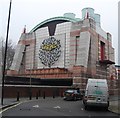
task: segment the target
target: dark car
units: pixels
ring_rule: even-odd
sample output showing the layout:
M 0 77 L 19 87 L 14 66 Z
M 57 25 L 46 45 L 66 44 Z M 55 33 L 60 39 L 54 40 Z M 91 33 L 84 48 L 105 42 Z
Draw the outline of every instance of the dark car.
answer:
M 63 94 L 64 100 L 75 100 L 82 99 L 82 95 L 80 91 L 73 89 L 69 89 L 65 91 L 64 92 Z

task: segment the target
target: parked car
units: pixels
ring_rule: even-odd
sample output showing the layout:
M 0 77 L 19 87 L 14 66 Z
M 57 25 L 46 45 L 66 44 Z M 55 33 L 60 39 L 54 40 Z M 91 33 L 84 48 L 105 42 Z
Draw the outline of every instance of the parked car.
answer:
M 75 100 L 82 99 L 82 95 L 81 92 L 75 89 L 67 89 L 69 90 L 65 90 L 63 94 L 63 99 L 66 100 Z

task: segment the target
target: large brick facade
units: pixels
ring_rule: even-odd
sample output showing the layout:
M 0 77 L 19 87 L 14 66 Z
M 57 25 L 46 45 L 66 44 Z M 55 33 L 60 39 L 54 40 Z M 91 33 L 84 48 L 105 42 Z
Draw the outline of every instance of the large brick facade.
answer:
M 85 89 L 86 83 L 88 78 L 96 78 L 107 79 L 109 86 L 109 90 L 113 91 L 116 87 L 116 78 L 114 62 L 114 49 L 112 46 L 112 38 L 110 33 L 106 33 L 100 26 L 100 15 L 94 13 L 94 9 L 90 8 L 86 8 L 82 10 L 82 18 L 75 18 L 75 14 L 71 13 L 64 14 L 64 17 L 56 17 L 48 19 L 42 22 L 36 26 L 28 33 L 25 31 L 22 33 L 19 41 L 11 68 L 6 74 L 14 76 L 19 76 L 48 79 L 51 78 L 57 79 L 68 78 L 73 78 L 73 87 L 78 87 L 81 89 Z M 112 86 L 114 80 L 114 86 Z

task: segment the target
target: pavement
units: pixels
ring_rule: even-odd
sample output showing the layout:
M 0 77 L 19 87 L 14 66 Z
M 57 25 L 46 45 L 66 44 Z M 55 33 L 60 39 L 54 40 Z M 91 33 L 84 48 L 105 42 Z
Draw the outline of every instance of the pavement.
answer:
M 12 106 L 13 106 L 22 102 L 28 101 L 30 99 L 28 98 L 19 98 L 19 100 L 18 100 L 15 98 L 4 98 L 4 103 L 1 107 L 0 105 L 0 114 L 1 112 L 1 111 Z M 110 97 L 110 104 L 108 110 L 115 113 L 120 114 L 120 104 L 119 106 L 120 100 L 120 95 L 119 97 L 117 96 L 114 96 Z M 36 98 L 32 98 L 32 100 L 36 100 Z
M 3 101 L 3 105 L 0 105 L 0 114 L 1 112 L 1 111 L 5 109 L 20 103 L 23 102 L 30 100 L 29 98 L 19 98 L 19 100 L 18 100 L 15 98 L 4 98 Z M 35 100 L 35 98 L 30 99 L 33 100 Z
M 115 113 L 120 114 L 120 96 L 111 96 L 110 99 L 110 104 L 108 110 Z

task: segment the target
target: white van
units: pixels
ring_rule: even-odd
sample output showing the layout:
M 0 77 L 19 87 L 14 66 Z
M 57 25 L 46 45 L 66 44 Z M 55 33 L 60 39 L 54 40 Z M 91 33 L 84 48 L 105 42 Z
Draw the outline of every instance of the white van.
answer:
M 109 96 L 108 89 L 107 80 L 105 79 L 88 79 L 87 85 L 86 87 L 85 94 L 83 98 L 83 103 L 86 110 L 88 107 L 89 106 L 101 106 L 107 109 L 108 109 L 109 105 Z

